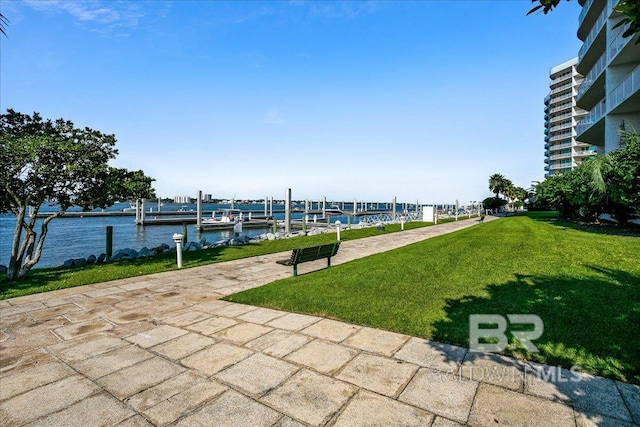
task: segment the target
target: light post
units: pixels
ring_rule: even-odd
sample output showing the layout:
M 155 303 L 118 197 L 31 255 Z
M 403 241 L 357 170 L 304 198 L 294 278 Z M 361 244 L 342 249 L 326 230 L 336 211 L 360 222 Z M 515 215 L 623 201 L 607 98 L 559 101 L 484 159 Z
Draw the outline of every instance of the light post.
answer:
M 182 240 L 184 236 L 181 234 L 175 233 L 172 237 L 176 245 L 177 262 L 178 268 L 182 268 Z
M 337 220 L 335 223 L 337 232 L 337 241 L 340 241 L 341 239 L 341 221 Z

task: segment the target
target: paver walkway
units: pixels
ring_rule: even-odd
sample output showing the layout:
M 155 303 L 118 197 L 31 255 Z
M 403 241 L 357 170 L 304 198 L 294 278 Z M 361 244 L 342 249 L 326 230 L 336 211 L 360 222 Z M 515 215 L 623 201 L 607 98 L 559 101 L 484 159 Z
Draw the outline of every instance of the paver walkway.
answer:
M 219 297 L 290 276 L 292 270 L 274 263 L 283 253 L 39 294 L 0 302 L 0 426 L 280 426 L 487 426 L 508 425 L 575 426 L 630 426 L 640 424 L 640 387 L 488 354 L 471 352 L 467 349 L 323 318 L 219 301 Z M 342 243 L 334 265 L 477 224 L 473 219 Z M 324 261 L 300 265 L 300 273 L 323 267 Z M 546 381 L 535 373 L 544 372 Z

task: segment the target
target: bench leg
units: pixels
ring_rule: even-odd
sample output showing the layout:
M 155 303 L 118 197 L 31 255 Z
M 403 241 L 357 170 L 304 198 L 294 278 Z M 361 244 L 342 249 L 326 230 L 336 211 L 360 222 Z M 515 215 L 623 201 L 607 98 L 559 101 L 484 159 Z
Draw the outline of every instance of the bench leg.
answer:
M 327 260 L 327 266 L 328 268 L 331 267 L 331 257 L 328 257 Z
M 293 277 L 296 277 L 297 275 L 297 265 L 296 263 L 293 267 Z

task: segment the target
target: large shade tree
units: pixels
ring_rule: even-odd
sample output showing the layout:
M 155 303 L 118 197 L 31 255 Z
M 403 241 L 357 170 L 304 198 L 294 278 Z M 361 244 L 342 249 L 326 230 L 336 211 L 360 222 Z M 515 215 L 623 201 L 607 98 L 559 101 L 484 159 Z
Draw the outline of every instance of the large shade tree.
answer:
M 69 120 L 43 120 L 39 114 L 27 115 L 10 109 L 0 116 L 0 212 L 12 212 L 17 218 L 12 244 L 7 276 L 11 280 L 26 278 L 29 272 L 39 261 L 50 222 L 63 214 L 72 206 L 79 206 L 85 210 L 108 207 L 118 200 L 153 197 L 152 179 L 140 171 L 133 171 L 109 166 L 108 162 L 117 156 L 116 137 L 89 128 L 79 129 Z M 41 221 L 38 234 L 36 216 L 43 203 L 52 201 L 59 203 L 59 212 L 52 212 Z

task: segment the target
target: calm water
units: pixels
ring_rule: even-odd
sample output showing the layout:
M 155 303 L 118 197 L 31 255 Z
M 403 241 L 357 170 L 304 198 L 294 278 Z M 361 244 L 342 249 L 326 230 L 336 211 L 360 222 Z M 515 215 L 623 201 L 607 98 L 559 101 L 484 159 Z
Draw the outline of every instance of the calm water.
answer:
M 126 248 L 138 250 L 145 246 L 151 248 L 164 243 L 173 246 L 172 234 L 182 232 L 182 225 L 135 226 L 134 216 L 119 217 L 57 218 L 50 222 L 40 261 L 35 268 L 59 266 L 66 260 L 72 258 L 85 258 L 92 254 L 96 256 L 105 251 L 106 226 L 113 226 L 113 251 Z M 11 214 L 1 214 L 0 219 L 0 264 L 8 265 L 16 218 Z M 188 241 L 199 241 L 203 236 L 210 242 L 232 237 L 232 231 L 210 231 L 197 233 L 194 225 L 188 225 Z M 193 209 L 195 214 L 196 204 L 166 204 L 160 209 L 164 211 L 173 211 L 183 208 L 187 210 Z M 210 216 L 211 210 L 222 210 L 230 205 L 203 204 L 203 217 Z M 235 208 L 264 214 L 264 205 L 244 205 L 236 204 Z M 242 234 L 251 237 L 270 231 L 267 229 L 245 229 Z M 119 211 L 130 206 L 127 202 L 105 209 L 109 211 Z M 55 211 L 56 206 L 43 206 L 40 212 Z M 332 222 L 337 220 L 347 223 L 347 216 L 332 217 Z M 156 212 L 157 204 L 147 204 L 147 212 L 151 208 Z M 283 210 L 284 205 L 274 205 L 274 211 Z M 284 214 L 273 213 L 277 219 L 284 219 Z M 293 213 L 292 217 L 296 219 L 301 217 L 302 213 Z M 38 220 L 37 233 L 42 220 Z M 69 209 L 69 211 L 80 211 L 80 209 Z

